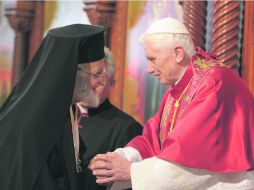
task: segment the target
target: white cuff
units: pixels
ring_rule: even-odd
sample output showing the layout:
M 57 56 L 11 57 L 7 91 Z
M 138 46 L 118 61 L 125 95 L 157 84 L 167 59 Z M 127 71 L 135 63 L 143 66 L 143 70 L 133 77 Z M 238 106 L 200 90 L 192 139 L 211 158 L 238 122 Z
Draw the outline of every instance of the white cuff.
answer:
M 130 147 L 126 147 L 124 148 L 119 148 L 114 151 L 117 154 L 125 158 L 133 163 L 134 162 L 138 162 L 142 160 L 142 158 L 139 152 L 134 148 Z
M 137 162 L 142 160 L 141 156 L 137 150 L 131 147 L 127 147 L 123 148 L 119 148 L 114 151 L 114 153 L 118 154 L 118 155 L 123 157 L 132 162 L 132 163 Z M 107 190 L 121 190 L 131 188 L 131 181 L 117 181 L 108 185 Z
M 131 164 L 131 176 L 132 186 L 133 190 L 179 190 L 187 189 L 190 190 L 196 190 L 205 182 L 209 180 L 213 176 L 204 174 L 199 170 L 198 174 L 192 173 L 196 170 L 189 170 L 185 167 L 180 166 L 167 161 L 165 161 L 156 157 L 152 157 L 144 160 L 141 162 Z
M 228 173 L 216 173 L 208 170 L 196 169 L 187 167 L 163 160 L 156 157 L 152 157 L 144 160 L 140 162 L 133 163 L 131 166 L 131 173 L 132 189 L 135 190 L 181 190 L 185 189 L 192 190 L 254 190 L 254 171 L 248 171 Z

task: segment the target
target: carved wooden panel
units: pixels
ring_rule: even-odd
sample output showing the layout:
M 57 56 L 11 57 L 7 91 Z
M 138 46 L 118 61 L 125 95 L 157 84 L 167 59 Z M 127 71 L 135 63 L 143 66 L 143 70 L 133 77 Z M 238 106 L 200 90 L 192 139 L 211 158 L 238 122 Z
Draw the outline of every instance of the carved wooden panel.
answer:
M 26 67 L 28 60 L 28 50 L 29 32 L 31 29 L 34 13 L 34 2 L 32 1 L 14 1 L 11 3 L 9 3 L 5 10 L 6 14 L 7 17 L 11 27 L 14 29 L 15 33 L 15 40 L 14 55 L 12 73 L 12 86 L 14 86 L 21 76 Z
M 228 65 L 229 67 L 238 72 L 239 67 L 237 64 L 239 61 L 238 55 L 239 51 L 238 43 L 240 42 L 239 34 L 240 30 L 240 1 L 225 1 L 214 1 L 214 10 L 212 38 L 212 52 L 220 58 L 224 64 Z
M 124 76 L 125 56 L 126 33 L 127 17 L 127 10 L 128 2 L 126 1 L 101 0 L 98 1 L 84 0 L 85 6 L 84 10 L 86 11 L 90 21 L 93 24 L 97 24 L 102 25 L 106 27 L 105 38 L 106 44 L 112 51 L 115 59 L 116 71 L 117 71 L 115 77 L 116 81 L 115 86 L 110 96 L 110 99 L 113 104 L 122 109 L 123 85 Z
M 246 82 L 250 90 L 251 90 L 254 96 L 254 1 L 246 1 L 245 4 L 244 24 L 243 43 L 242 62 L 242 76 L 243 78 Z
M 206 16 L 207 12 L 206 10 L 207 2 L 205 1 L 181 1 L 180 4 L 182 4 L 183 8 L 183 10 L 184 16 L 183 14 L 184 19 L 184 23 L 190 33 L 194 43 L 195 47 L 200 47 L 204 49 L 205 47 L 205 41 L 206 21 Z
M 116 83 L 114 88 L 110 96 L 110 101 L 111 99 L 113 104 L 120 108 L 123 108 L 123 88 L 125 72 L 126 56 L 126 50 L 127 28 L 127 24 L 128 6 L 128 2 L 126 1 L 118 1 L 116 7 L 116 11 L 113 22 L 112 29 L 110 45 L 115 58 L 116 68 Z
M 32 22 L 32 26 L 29 38 L 29 53 L 28 57 L 30 61 L 31 59 L 38 48 L 40 44 L 43 37 L 44 17 L 44 8 L 45 2 L 43 1 L 35 1 L 34 4 L 34 22 Z
M 106 46 L 110 47 L 110 36 L 112 24 L 113 17 L 114 15 L 116 2 L 113 0 L 100 0 L 94 1 L 88 0 L 84 0 L 85 7 L 84 10 L 85 10 L 90 21 L 93 25 L 102 25 L 106 27 L 105 34 L 105 40 Z

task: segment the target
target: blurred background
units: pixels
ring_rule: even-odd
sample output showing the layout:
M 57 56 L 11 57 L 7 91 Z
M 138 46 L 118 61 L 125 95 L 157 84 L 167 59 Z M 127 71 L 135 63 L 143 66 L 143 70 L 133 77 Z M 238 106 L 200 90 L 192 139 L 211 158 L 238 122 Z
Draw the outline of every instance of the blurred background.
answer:
M 50 28 L 76 23 L 102 25 L 106 27 L 105 38 L 106 45 L 113 51 L 116 63 L 116 85 L 110 97 L 112 103 L 129 114 L 142 123 L 143 123 L 156 112 L 161 98 L 167 87 L 160 84 L 158 80 L 153 77 L 146 74 L 146 62 L 143 48 L 139 43 L 139 37 L 151 23 L 158 19 L 170 16 L 180 20 L 184 22 L 191 34 L 196 46 L 201 48 L 216 55 L 226 64 L 236 72 L 245 81 L 252 93 L 254 92 L 254 1 L 210 1 L 146 0 L 135 1 L 111 0 L 40 1 L 28 1 L 8 0 L 0 2 L 0 107 L 29 64 L 29 61 L 36 51 L 43 37 Z

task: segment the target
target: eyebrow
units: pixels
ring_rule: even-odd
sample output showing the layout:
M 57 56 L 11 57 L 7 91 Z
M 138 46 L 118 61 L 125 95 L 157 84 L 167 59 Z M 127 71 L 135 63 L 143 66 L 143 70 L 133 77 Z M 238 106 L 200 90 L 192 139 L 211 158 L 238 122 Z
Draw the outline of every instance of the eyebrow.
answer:
M 146 56 L 146 59 L 151 60 L 155 59 L 155 57 L 151 56 Z
M 104 68 L 100 68 L 102 69 L 99 69 L 93 73 L 101 73 L 105 71 L 107 69 Z

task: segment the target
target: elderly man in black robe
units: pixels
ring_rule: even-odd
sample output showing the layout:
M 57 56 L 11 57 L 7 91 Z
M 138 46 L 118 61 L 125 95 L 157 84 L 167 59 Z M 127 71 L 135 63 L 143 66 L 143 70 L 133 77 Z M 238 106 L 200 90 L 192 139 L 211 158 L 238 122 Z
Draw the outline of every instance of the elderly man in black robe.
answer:
M 74 146 L 77 139 L 75 135 L 75 120 L 73 112 L 70 108 L 71 104 L 84 100 L 87 87 L 82 79 L 82 68 L 85 63 L 93 63 L 102 62 L 104 57 L 104 41 L 103 37 L 104 27 L 78 24 L 75 24 L 50 30 L 47 34 L 22 77 L 0 109 L 0 190 L 75 190 L 79 189 L 77 178 L 79 170 L 79 154 L 76 154 L 77 150 Z

